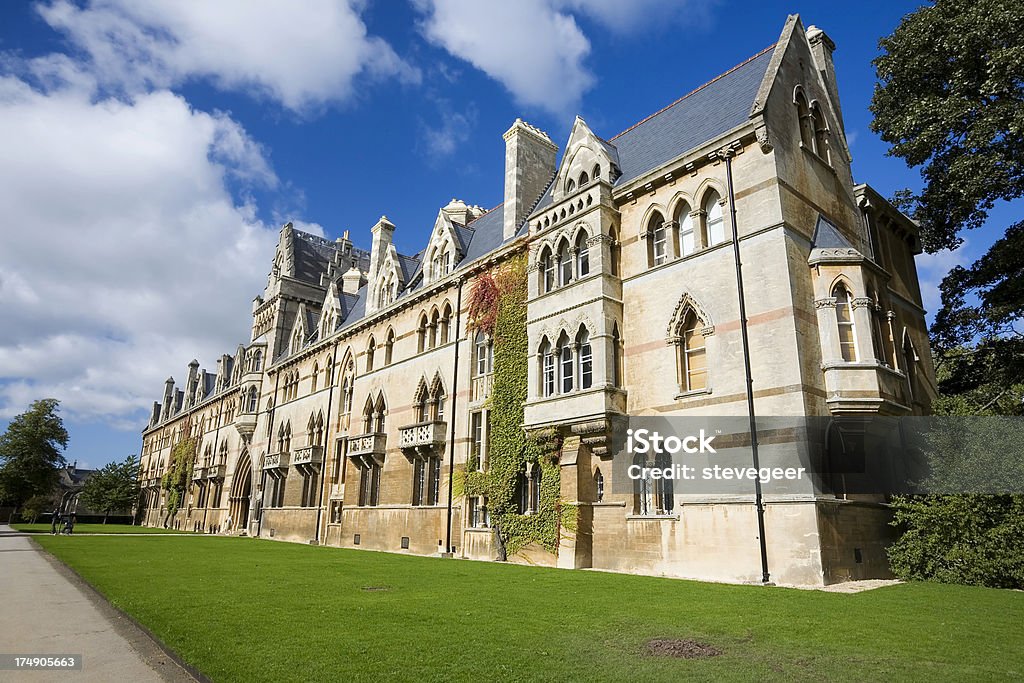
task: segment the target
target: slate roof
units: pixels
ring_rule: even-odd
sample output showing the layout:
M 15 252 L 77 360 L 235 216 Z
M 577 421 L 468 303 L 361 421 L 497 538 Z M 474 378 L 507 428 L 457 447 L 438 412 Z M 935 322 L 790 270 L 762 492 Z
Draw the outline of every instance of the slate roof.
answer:
M 754 100 L 772 57 L 773 45 L 744 62 L 611 139 L 619 154 L 621 175 L 615 184 L 622 185 L 698 146 L 742 124 L 748 120 Z
M 691 92 L 609 140 L 600 141 L 621 172 L 614 185 L 625 184 L 747 121 L 757 92 L 767 69 L 775 46 L 772 45 L 746 61 Z M 500 248 L 505 241 L 503 236 L 504 206 L 499 205 L 466 225 L 454 224 L 454 231 L 464 256 L 454 269 L 463 269 Z M 322 238 L 295 231 L 295 259 L 296 277 L 319 284 L 319 278 L 332 254 L 333 245 Z M 407 284 L 399 296 L 406 296 L 423 287 L 422 271 L 424 251 L 411 256 L 399 255 L 398 260 Z M 342 294 L 342 318 L 337 329 L 349 327 L 365 317 L 367 288 L 364 284 L 356 295 Z M 530 214 L 552 202 L 553 178 Z M 516 238 L 529 230 L 525 221 L 517 232 Z
M 423 255 L 423 251 L 421 251 L 412 256 L 398 255 L 398 263 L 402 270 L 404 283 L 409 283 L 414 275 L 417 273 L 421 265 Z
M 453 223 L 453 231 L 458 242 L 458 247 L 463 254 L 465 254 L 470 243 L 474 237 L 475 229 L 455 223 Z
M 812 249 L 851 249 L 855 248 L 841 233 L 837 227 L 823 216 L 819 214 L 812 238 Z
M 293 229 L 292 244 L 294 271 L 294 278 L 316 285 L 320 285 L 320 274 L 326 271 L 327 265 L 336 251 L 334 244 L 316 236 L 297 230 Z

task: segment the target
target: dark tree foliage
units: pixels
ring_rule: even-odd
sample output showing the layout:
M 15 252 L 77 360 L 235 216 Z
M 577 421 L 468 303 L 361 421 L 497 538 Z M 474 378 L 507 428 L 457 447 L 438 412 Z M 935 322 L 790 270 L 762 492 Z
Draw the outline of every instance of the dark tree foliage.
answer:
M 65 465 L 63 454 L 69 439 L 68 434 L 58 413 L 59 403 L 56 399 L 42 399 L 34 402 L 29 410 L 15 417 L 10 423 L 6 431 L 0 438 L 0 500 L 18 507 L 35 496 L 50 496 L 57 486 L 59 469 Z
M 1024 197 L 1024 30 L 1024 2 L 1006 0 L 942 0 L 907 15 L 892 35 L 879 42 L 884 53 L 874 62 L 879 80 L 871 107 L 875 117 L 871 128 L 892 146 L 888 154 L 902 158 L 912 167 L 921 166 L 924 186 L 920 195 L 899 191 L 893 201 L 920 222 L 925 249 L 930 252 L 956 248 L 963 242 L 962 231 L 982 226 L 995 202 Z M 976 346 L 982 361 L 973 369 L 987 372 L 977 380 L 983 383 L 1018 374 L 1024 361 L 1024 337 L 1020 331 L 1024 312 L 1024 223 L 1012 224 L 983 257 L 968 268 L 955 267 L 942 282 L 943 305 L 931 329 L 940 364 L 944 352 L 962 346 Z M 963 378 L 953 376 L 942 391 L 960 391 Z
M 963 242 L 963 232 L 983 225 L 996 201 L 1012 201 L 1024 195 L 1024 3 L 1017 0 L 940 0 L 905 16 L 893 34 L 879 42 L 884 53 L 874 61 L 878 79 L 871 107 L 875 117 L 871 128 L 891 145 L 890 153 L 921 169 L 924 187 L 918 196 L 906 190 L 897 193 L 893 202 L 920 223 L 924 247 L 929 253 L 957 247 Z M 941 283 L 942 306 L 930 328 L 941 396 L 932 408 L 940 415 L 1021 415 L 1024 411 L 1024 333 L 1024 224 L 1023 220 L 1007 227 L 1004 235 L 974 265 L 954 268 Z M 1024 587 L 1024 495 L 975 495 L 963 493 L 897 499 L 895 523 L 903 534 L 889 552 L 894 572 L 900 577 L 1001 587 Z M 1019 449 L 1007 457 L 1023 457 Z
M 131 455 L 120 463 L 110 463 L 92 474 L 86 482 L 81 495 L 82 502 L 90 508 L 104 513 L 104 524 L 110 513 L 123 510 L 129 510 L 139 499 L 139 487 L 137 477 L 139 464 L 136 455 Z
M 875 118 L 870 127 L 892 146 L 889 154 L 902 158 L 911 166 L 923 166 L 924 190 L 915 202 L 915 218 L 921 221 L 926 250 L 932 251 L 959 246 L 961 229 L 980 227 L 996 200 L 1011 200 L 1024 194 L 1024 22 L 1024 4 L 1016 0 L 941 0 L 907 15 L 892 35 L 879 41 L 884 53 L 874 61 L 878 77 L 871 108 Z

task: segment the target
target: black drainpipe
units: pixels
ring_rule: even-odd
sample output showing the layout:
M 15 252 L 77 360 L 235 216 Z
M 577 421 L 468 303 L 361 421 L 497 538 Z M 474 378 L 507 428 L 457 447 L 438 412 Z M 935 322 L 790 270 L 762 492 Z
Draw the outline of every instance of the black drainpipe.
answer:
M 464 278 L 460 277 L 457 282 L 457 298 L 455 328 L 455 346 L 452 391 L 452 402 L 450 415 L 451 422 L 448 447 L 449 453 L 449 470 L 448 483 L 446 539 L 445 548 L 447 554 L 454 554 L 452 543 L 453 495 L 453 481 L 455 449 L 458 379 L 460 335 L 461 303 Z
M 727 149 L 724 153 L 726 170 L 728 198 L 732 227 L 733 250 L 736 274 L 742 347 L 746 384 L 746 393 L 752 453 L 752 464 L 755 470 L 759 470 L 758 438 L 753 396 L 753 383 L 750 360 L 750 354 L 739 242 L 737 219 L 735 204 L 731 161 L 733 153 L 733 149 Z M 761 564 L 762 583 L 766 584 L 770 583 L 765 532 L 764 504 L 760 479 L 755 477 L 754 482 Z

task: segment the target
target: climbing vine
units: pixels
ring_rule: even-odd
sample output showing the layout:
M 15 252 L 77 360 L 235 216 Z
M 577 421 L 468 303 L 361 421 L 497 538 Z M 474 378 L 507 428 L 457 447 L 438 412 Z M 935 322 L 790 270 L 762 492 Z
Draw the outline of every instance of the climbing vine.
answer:
M 527 335 L 527 278 L 525 253 L 520 253 L 494 271 L 477 278 L 470 294 L 469 309 L 470 325 L 490 335 L 493 339 L 494 369 L 493 387 L 489 401 L 490 419 L 487 472 L 476 472 L 475 462 L 459 473 L 459 487 L 466 496 L 487 496 L 499 559 L 515 554 L 531 543 L 538 543 L 550 552 L 557 552 L 561 531 L 575 531 L 576 506 L 564 504 L 560 498 L 560 469 L 555 457 L 560 443 L 554 429 L 527 436 L 522 426 L 524 418 L 523 404 L 527 397 L 529 351 Z M 519 513 L 519 483 L 528 466 L 542 468 L 539 509 L 528 515 Z
M 173 519 L 180 509 L 191 484 L 194 464 L 198 451 L 198 440 L 191 438 L 186 438 L 176 444 L 172 450 L 170 464 L 161 481 L 161 487 L 167 491 L 167 502 L 165 526 L 168 520 Z

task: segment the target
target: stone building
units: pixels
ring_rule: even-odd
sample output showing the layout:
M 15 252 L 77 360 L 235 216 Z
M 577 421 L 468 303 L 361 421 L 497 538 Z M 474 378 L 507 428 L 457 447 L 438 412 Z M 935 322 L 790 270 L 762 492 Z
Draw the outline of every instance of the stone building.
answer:
M 527 253 L 529 374 L 522 424 L 527 433 L 553 434 L 561 500 L 579 510 L 575 530 L 560 532 L 555 553 L 530 543 L 509 560 L 730 581 L 761 580 L 760 536 L 774 582 L 808 585 L 885 575 L 888 509 L 883 500 L 817 484 L 782 495 L 764 494 L 760 530 L 755 494 L 693 497 L 617 481 L 610 439 L 612 420 L 622 416 L 746 416 L 748 407 L 733 235 L 740 237 L 754 409 L 763 416 L 925 415 L 936 390 L 914 257 L 920 250 L 917 227 L 870 187 L 854 182 L 833 65 L 834 44 L 825 33 L 790 16 L 777 43 L 614 137 L 603 138 L 577 117 L 562 154 L 545 133 L 518 119 L 506 132 L 504 203 L 488 211 L 455 199 L 438 211 L 429 240 L 415 256 L 398 253 L 391 239 L 397 227 L 384 216 L 372 227 L 369 253 L 354 247 L 348 235 L 332 242 L 283 226 L 265 291 L 253 301 L 251 340 L 219 359 L 212 373 L 191 362 L 182 388 L 169 378 L 143 435 L 142 476 L 148 495 L 146 523 L 163 524 L 165 495 L 158 486 L 174 444 L 191 435 L 199 441 L 191 493 L 179 516 L 185 525 L 325 545 L 489 559 L 497 554 L 486 501 L 450 486 L 454 472 L 487 468 L 494 351 L 489 337 L 467 325 L 467 298 L 476 281 L 517 254 Z M 540 468 L 525 468 L 521 514 L 535 512 Z

